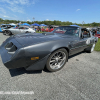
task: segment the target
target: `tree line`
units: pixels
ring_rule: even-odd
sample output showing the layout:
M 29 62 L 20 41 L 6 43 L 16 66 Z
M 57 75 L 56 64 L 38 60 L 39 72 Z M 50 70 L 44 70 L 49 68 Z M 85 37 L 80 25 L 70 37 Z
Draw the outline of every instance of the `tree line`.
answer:
M 60 25 L 58 26 L 67 25 L 73 25 L 73 24 L 81 26 L 86 26 L 91 27 L 100 26 L 100 23 L 93 22 L 91 23 L 84 24 L 74 23 L 67 21 L 63 21 L 63 22 L 58 20 L 50 21 L 31 21 L 33 22 L 27 21 L 14 20 L 10 20 L 6 19 L 5 20 L 1 18 L 0 19 L 0 24 L 4 24 L 15 23 L 16 24 L 21 22 L 22 23 L 26 23 L 31 24 L 35 23 L 49 25 Z

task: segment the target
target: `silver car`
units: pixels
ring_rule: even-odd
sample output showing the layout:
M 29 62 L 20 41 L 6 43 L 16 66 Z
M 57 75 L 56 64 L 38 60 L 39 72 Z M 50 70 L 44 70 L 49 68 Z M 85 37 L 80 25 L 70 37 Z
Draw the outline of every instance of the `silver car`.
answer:
M 34 29 L 27 26 L 21 26 L 19 27 L 7 29 L 4 29 L 3 32 L 3 34 L 8 35 L 12 35 L 13 33 L 13 35 L 21 33 L 35 33 L 35 30 Z

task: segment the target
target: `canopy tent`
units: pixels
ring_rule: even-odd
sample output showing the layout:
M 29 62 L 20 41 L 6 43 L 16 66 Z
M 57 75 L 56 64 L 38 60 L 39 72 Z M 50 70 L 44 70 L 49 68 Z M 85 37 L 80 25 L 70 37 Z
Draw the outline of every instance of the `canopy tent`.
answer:
M 7 25 L 5 24 L 0 24 L 3 25 Z
M 48 25 L 43 24 L 40 24 L 40 26 L 46 26 Z
M 21 23 L 18 23 L 18 25 L 21 25 Z
M 8 24 L 11 25 L 16 26 L 16 24 L 12 23 Z
M 24 23 L 20 25 L 31 26 L 29 24 L 25 23 Z
M 39 24 L 35 23 L 33 24 L 31 25 L 33 26 L 41 26 Z

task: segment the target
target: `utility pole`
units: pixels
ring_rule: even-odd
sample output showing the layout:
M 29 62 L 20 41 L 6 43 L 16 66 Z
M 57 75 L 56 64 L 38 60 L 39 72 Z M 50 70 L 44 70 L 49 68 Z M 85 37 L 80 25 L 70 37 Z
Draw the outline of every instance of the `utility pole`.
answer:
M 82 26 L 86 23 L 83 21 L 82 24 Z
M 35 21 L 35 18 L 33 16 L 33 21 Z

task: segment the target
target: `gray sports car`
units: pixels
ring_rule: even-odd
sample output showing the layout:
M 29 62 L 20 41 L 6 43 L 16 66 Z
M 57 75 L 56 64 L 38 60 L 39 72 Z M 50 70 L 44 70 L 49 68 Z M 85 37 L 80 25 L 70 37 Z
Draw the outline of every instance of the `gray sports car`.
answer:
M 68 26 L 62 26 L 57 28 L 52 32 L 46 33 L 39 34 L 41 33 L 18 34 L 14 36 L 12 36 L 5 41 L 3 43 L 1 46 L 1 57 L 4 64 L 8 69 L 15 68 L 25 67 L 26 70 L 41 70 L 45 68 L 45 66 L 50 71 L 57 71 L 61 69 L 65 64 L 68 60 L 68 56 L 70 56 L 77 53 L 86 50 L 84 51 L 92 52 L 94 49 L 96 41 L 97 43 L 97 38 L 96 38 L 93 36 L 92 36 L 91 32 L 85 29 L 80 28 L 82 27 Z
M 15 35 L 21 33 L 35 33 L 35 30 L 34 29 L 27 26 L 21 26 L 19 27 L 7 29 L 3 29 L 3 34 L 12 35 L 12 34 Z

